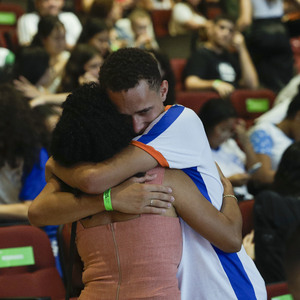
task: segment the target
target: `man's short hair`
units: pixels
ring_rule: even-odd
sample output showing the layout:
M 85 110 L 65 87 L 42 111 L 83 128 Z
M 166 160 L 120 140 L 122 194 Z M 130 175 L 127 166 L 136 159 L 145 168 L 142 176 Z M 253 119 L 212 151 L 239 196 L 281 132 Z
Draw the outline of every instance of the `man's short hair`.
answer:
M 100 84 L 102 89 L 117 92 L 130 89 L 136 87 L 140 80 L 146 80 L 150 89 L 158 91 L 162 81 L 157 61 L 153 55 L 146 51 L 136 48 L 122 48 L 108 56 L 100 70 Z

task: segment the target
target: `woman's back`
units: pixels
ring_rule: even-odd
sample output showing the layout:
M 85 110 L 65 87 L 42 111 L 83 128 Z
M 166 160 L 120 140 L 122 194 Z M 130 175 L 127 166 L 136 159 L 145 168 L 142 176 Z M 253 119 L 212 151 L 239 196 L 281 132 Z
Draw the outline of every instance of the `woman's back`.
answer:
M 85 287 L 81 294 L 79 299 L 99 299 L 99 294 L 104 299 L 180 299 L 180 294 L 176 274 L 181 257 L 182 241 L 180 224 L 173 209 L 172 215 L 167 217 L 158 215 L 128 215 L 116 212 L 104 212 L 77 223 L 77 243 L 78 251 L 84 264 L 83 280 Z M 151 183 L 159 184 L 163 182 L 164 168 L 153 169 L 158 176 Z

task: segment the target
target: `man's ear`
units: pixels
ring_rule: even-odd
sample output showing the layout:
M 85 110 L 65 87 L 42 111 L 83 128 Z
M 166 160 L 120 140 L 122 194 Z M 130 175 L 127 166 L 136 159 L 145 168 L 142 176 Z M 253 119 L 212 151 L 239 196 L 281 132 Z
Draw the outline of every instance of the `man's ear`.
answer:
M 163 80 L 160 87 L 160 95 L 162 99 L 162 101 L 163 103 L 166 99 L 168 91 L 168 82 L 167 80 Z

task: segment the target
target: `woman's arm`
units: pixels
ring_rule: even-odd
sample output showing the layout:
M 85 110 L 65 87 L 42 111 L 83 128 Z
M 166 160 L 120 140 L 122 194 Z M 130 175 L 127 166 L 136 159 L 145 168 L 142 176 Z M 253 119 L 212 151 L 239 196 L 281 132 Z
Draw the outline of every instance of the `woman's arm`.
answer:
M 30 207 L 28 213 L 28 217 L 31 224 L 39 227 L 43 226 L 70 223 L 81 219 L 104 211 L 103 194 L 97 195 L 80 194 L 77 196 L 69 192 L 62 192 L 59 180 L 53 176 L 48 181 L 46 185 L 39 195 L 35 198 Z M 138 184 L 147 180 L 152 180 L 152 176 L 146 175 L 146 176 L 129 180 L 111 189 L 112 205 L 113 209 L 124 213 L 135 214 L 149 213 L 156 214 L 164 214 L 166 210 L 171 206 L 170 202 L 173 202 L 174 198 L 171 194 L 172 190 L 168 187 L 160 185 L 146 184 Z M 154 200 L 155 205 L 150 206 L 151 200 Z
M 179 216 L 196 231 L 218 248 L 226 252 L 236 252 L 240 250 L 242 243 L 242 219 L 240 210 L 237 203 L 237 200 L 232 197 L 224 197 L 221 211 L 219 211 L 203 196 L 190 178 L 183 172 L 179 170 L 166 170 L 166 184 L 170 185 L 173 189 L 173 194 L 175 198 L 174 205 Z M 224 188 L 224 195 L 233 195 L 232 187 L 228 179 L 226 179 L 222 174 L 221 178 Z

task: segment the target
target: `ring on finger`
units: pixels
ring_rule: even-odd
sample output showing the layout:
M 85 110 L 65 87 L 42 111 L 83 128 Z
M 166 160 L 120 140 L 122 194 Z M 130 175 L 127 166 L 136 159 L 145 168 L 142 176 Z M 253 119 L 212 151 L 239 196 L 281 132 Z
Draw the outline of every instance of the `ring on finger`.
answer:
M 153 204 L 153 198 L 150 202 L 150 206 L 154 205 Z

